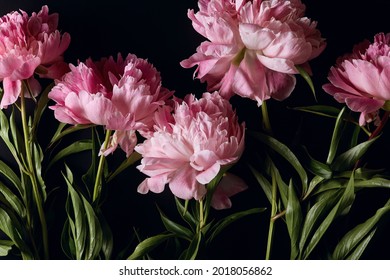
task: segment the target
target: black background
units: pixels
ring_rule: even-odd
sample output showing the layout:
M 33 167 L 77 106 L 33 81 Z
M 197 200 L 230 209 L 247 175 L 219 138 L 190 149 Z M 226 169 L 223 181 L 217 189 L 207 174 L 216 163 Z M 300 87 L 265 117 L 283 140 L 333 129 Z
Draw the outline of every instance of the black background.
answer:
M 46 3 L 51 11 L 60 13 L 59 29 L 70 33 L 72 40 L 69 48 L 65 55 L 65 60 L 73 64 L 91 57 L 95 59 L 105 56 L 132 53 L 142 58 L 147 58 L 161 73 L 164 86 L 174 91 L 178 97 L 191 92 L 199 96 L 205 91 L 205 86 L 192 78 L 194 69 L 184 69 L 179 65 L 180 61 L 192 55 L 203 38 L 194 31 L 187 16 L 187 9 L 197 9 L 197 0 L 135 1 L 112 0 L 108 1 L 55 0 L 39 1 L 17 0 L 9 1 L 0 0 L 0 15 L 20 8 L 28 13 L 39 10 Z M 319 22 L 318 26 L 327 42 L 327 47 L 323 54 L 311 62 L 318 103 L 341 107 L 332 98 L 322 91 L 321 86 L 327 82 L 326 78 L 330 67 L 334 64 L 337 57 L 351 51 L 353 45 L 367 38 L 371 40 L 377 32 L 390 32 L 390 24 L 388 14 L 389 2 L 382 0 L 359 1 L 345 0 L 306 0 L 307 16 Z M 171 194 L 166 192 L 160 195 L 149 194 L 145 196 L 137 194 L 136 187 L 143 177 L 133 170 L 123 173 L 108 192 L 103 209 L 114 232 L 116 254 L 129 243 L 133 234 L 133 227 L 139 229 L 142 235 L 156 234 L 163 230 L 155 205 L 169 212 L 169 207 L 173 202 Z M 300 127 L 300 140 L 318 160 L 325 160 L 334 122 L 330 120 L 300 113 L 287 109 L 289 107 L 315 104 L 314 98 L 305 82 L 298 76 L 298 85 L 290 98 L 283 102 L 269 102 L 271 121 L 277 138 L 289 144 Z M 243 220 L 232 226 L 216 240 L 215 245 L 204 253 L 203 258 L 247 259 L 264 258 L 268 213 Z M 249 190 L 233 198 L 233 208 L 218 216 L 242 209 L 267 206 L 263 193 L 253 180 L 244 164 L 239 164 L 235 170 L 248 182 Z M 261 119 L 260 110 L 253 101 L 233 97 L 232 102 L 236 108 L 241 119 L 246 122 L 248 129 L 258 129 Z M 363 258 L 390 258 L 389 227 L 387 222 L 379 232 Z M 359 197 L 357 214 L 368 217 L 388 199 L 389 191 L 380 190 Z M 373 148 L 372 155 L 369 159 L 374 167 L 389 167 L 389 127 L 386 127 L 384 136 Z M 277 227 L 276 232 L 274 258 L 288 258 L 289 246 L 286 233 Z M 57 253 L 52 253 L 57 259 L 62 257 L 59 246 Z M 52 202 L 60 208 L 63 200 Z M 54 227 L 49 229 L 54 233 L 60 230 Z M 161 257 L 169 256 L 166 251 Z M 51 242 L 58 245 L 57 239 Z M 59 185 L 63 182 L 52 182 Z

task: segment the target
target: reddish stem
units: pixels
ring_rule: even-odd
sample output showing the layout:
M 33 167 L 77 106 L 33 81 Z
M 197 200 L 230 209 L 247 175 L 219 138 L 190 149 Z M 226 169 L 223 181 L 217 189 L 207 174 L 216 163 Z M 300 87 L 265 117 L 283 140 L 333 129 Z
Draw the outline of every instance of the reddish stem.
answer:
M 389 118 L 390 111 L 386 111 L 386 112 L 383 117 L 379 125 L 370 136 L 369 139 L 370 140 L 374 138 L 380 134 L 378 133 L 380 133 L 387 122 Z
M 370 140 L 378 136 L 387 122 L 389 118 L 390 112 L 390 111 L 386 111 L 386 112 L 382 118 L 382 119 L 379 125 L 373 132 L 369 137 L 368 140 Z M 354 167 L 354 169 L 356 169 L 360 166 L 361 162 L 361 159 L 359 159 L 356 163 Z

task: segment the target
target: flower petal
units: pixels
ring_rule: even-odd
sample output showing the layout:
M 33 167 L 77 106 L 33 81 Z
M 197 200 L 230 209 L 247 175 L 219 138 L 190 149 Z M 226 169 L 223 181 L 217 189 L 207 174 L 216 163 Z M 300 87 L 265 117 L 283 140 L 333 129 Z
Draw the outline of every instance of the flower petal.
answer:
M 187 200 L 194 198 L 197 200 L 201 199 L 206 193 L 206 188 L 202 185 L 197 182 L 196 178 L 196 174 L 195 169 L 194 171 L 188 163 L 175 172 L 171 177 L 169 184 L 169 187 L 175 196 L 182 199 Z
M 13 81 L 8 78 L 4 78 L 3 83 L 3 88 L 4 92 L 3 96 L 1 100 L 0 107 L 2 109 L 6 108 L 17 100 L 21 92 L 22 88 L 22 81 L 18 80 Z
M 230 208 L 232 204 L 230 198 L 232 196 L 247 189 L 246 183 L 240 178 L 230 173 L 225 173 L 225 174 L 216 188 L 212 198 L 211 205 L 213 208 L 218 210 Z

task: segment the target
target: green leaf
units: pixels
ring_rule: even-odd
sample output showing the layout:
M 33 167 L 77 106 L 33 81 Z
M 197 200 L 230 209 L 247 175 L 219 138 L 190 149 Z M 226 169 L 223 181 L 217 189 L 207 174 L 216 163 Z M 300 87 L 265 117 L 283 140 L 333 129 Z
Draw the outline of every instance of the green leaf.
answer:
M 188 204 L 188 200 L 186 200 L 186 204 L 184 207 L 178 198 L 176 197 L 175 196 L 175 201 L 177 209 L 180 215 L 187 224 L 191 227 L 192 231 L 196 231 L 195 230 L 197 226 L 197 222 L 195 218 L 191 214 L 188 210 L 187 208 Z
M 234 213 L 224 218 L 216 223 L 210 230 L 210 236 L 207 240 L 207 244 L 213 241 L 225 228 L 234 222 L 249 215 L 256 214 L 264 212 L 267 208 L 253 208 L 251 209 Z
M 339 113 L 337 118 L 332 136 L 331 142 L 327 159 L 326 163 L 328 164 L 328 165 L 332 163 L 336 155 L 339 143 L 341 139 L 342 133 L 343 129 L 344 131 L 345 124 L 343 120 L 345 114 L 346 108 L 347 107 L 343 107 L 343 108 Z
M 373 169 L 359 168 L 355 170 L 351 170 L 335 173 L 337 174 L 334 174 L 333 178 L 344 178 L 349 179 L 352 173 L 354 173 L 355 179 L 362 180 L 367 180 L 377 176 L 377 175 L 382 173 L 386 170 L 382 169 Z
M 60 135 L 64 129 L 67 124 L 65 123 L 61 123 L 61 121 L 58 125 L 57 129 L 52 138 L 50 142 L 48 147 L 50 148 L 51 147 L 58 141 L 61 139 Z
M 160 214 L 161 219 L 165 227 L 169 232 L 173 233 L 178 237 L 180 237 L 189 241 L 191 241 L 194 235 L 192 231 L 189 229 L 183 226 L 172 221 L 158 208 L 158 210 Z
M 68 188 L 68 198 L 66 204 L 66 210 L 68 218 L 69 225 L 71 232 L 75 248 L 75 255 L 76 259 L 81 260 L 85 251 L 86 241 L 87 232 L 86 232 L 84 211 L 83 202 L 79 195 L 73 187 L 73 176 L 69 168 L 66 165 L 66 175 L 64 175 Z
M 326 179 L 320 176 L 316 176 L 310 181 L 309 185 L 308 190 L 303 199 L 304 200 L 305 200 L 309 197 L 319 184 L 325 180 Z
M 102 251 L 104 256 L 106 260 L 110 260 L 111 258 L 112 253 L 113 249 L 113 235 L 111 230 L 107 222 L 103 216 L 103 215 L 99 214 L 99 219 L 101 226 L 103 236 L 102 245 L 101 251 Z
M 53 146 L 54 144 L 60 140 L 65 136 L 69 134 L 73 133 L 80 130 L 86 129 L 92 127 L 96 126 L 94 125 L 77 125 L 71 126 L 65 129 L 66 124 L 62 123 L 60 123 L 57 129 L 50 142 L 49 147 Z
M 138 244 L 133 252 L 127 259 L 129 260 L 133 260 L 140 259 L 147 254 L 152 250 L 165 241 L 174 236 L 174 234 L 170 233 L 166 234 L 161 234 L 147 238 Z
M 375 234 L 377 229 L 375 228 L 366 236 L 346 259 L 349 260 L 358 260 L 364 252 L 366 248 Z
M 91 152 L 91 164 L 87 172 L 82 176 L 82 180 L 88 190 L 91 186 L 94 186 L 97 170 L 99 159 L 99 155 L 98 157 L 100 147 L 101 147 L 99 140 L 98 131 L 97 133 L 96 127 L 92 127 L 91 130 L 91 141 L 92 145 Z
M 12 184 L 18 190 L 22 197 L 26 194 L 24 194 L 24 190 L 22 187 L 21 181 L 19 177 L 7 164 L 0 160 L 0 173 L 4 175 Z
M 14 242 L 10 240 L 0 240 L 0 257 L 2 257 L 7 256 L 9 252 L 14 244 Z
M 313 174 L 317 176 L 319 176 L 323 178 L 328 179 L 332 177 L 332 171 L 330 167 L 326 164 L 318 161 L 311 157 L 311 156 L 307 150 L 306 147 L 302 147 L 303 153 L 303 165 Z
M 310 75 L 306 72 L 304 68 L 298 65 L 295 66 L 299 72 L 300 75 L 302 76 L 309 86 L 314 96 L 315 100 L 317 100 L 316 95 L 315 89 L 312 81 Z
M 88 241 L 86 245 L 86 253 L 84 259 L 88 260 L 92 260 L 97 258 L 101 250 L 103 242 L 103 234 L 99 220 L 94 210 L 89 202 L 81 195 L 81 196 L 86 216 L 86 223 L 83 227 L 88 227 Z
M 337 217 L 345 210 L 349 208 L 352 204 L 355 198 L 354 185 L 354 176 L 353 173 L 341 198 L 333 209 L 329 213 L 326 217 L 321 223 L 317 229 L 314 233 L 308 244 L 303 252 L 303 259 L 307 259 L 312 251 L 319 242 L 331 224 L 335 219 Z M 302 253 L 303 245 L 302 247 L 300 242 L 300 248 Z
M 291 180 L 288 189 L 288 201 L 286 211 L 286 222 L 288 230 L 290 236 L 291 246 L 291 252 L 290 259 L 296 259 L 299 254 L 299 240 L 301 229 L 302 222 L 303 220 L 300 202 L 296 194 L 293 186 Z
M 337 171 L 344 171 L 353 168 L 356 163 L 367 151 L 372 144 L 377 140 L 379 136 L 364 142 L 352 148 L 338 156 L 331 165 L 332 170 Z
M 358 145 L 359 136 L 361 129 L 361 127 L 357 125 L 358 126 L 355 126 L 353 133 L 351 137 L 350 144 L 350 148 L 354 147 Z
M 345 189 L 348 184 L 348 181 L 350 180 L 342 179 L 329 179 L 331 180 L 326 180 L 320 183 L 316 189 L 316 190 L 312 192 L 312 195 L 316 195 L 332 190 L 338 190 Z
M 360 181 L 355 182 L 355 188 L 375 188 L 377 187 L 390 188 L 390 180 L 388 179 L 377 177 L 375 177 L 375 178 L 363 180 L 358 180 Z
M 9 137 L 9 132 L 10 128 L 7 116 L 4 114 L 3 110 L 0 110 L 0 137 L 2 138 L 8 149 L 21 168 L 24 167 L 17 151 L 13 143 Z
M 49 163 L 46 169 L 48 170 L 58 161 L 70 155 L 92 149 L 92 144 L 91 140 L 87 139 L 85 140 L 81 140 L 74 142 L 68 146 L 58 152 Z
M 200 231 L 194 235 L 192 240 L 187 250 L 186 249 L 185 258 L 187 260 L 195 260 L 197 256 L 202 239 L 202 232 Z
M 272 185 L 267 178 L 266 178 L 252 166 L 250 164 L 249 167 L 256 179 L 259 184 L 263 190 L 266 196 L 270 203 L 272 202 Z
M 42 164 L 43 158 L 44 156 L 41 148 L 38 143 L 34 142 L 33 145 L 33 153 L 35 168 L 36 176 L 40 186 L 40 189 L 43 200 L 45 201 L 47 196 L 46 191 L 46 186 L 42 176 Z
M 4 141 L 6 140 L 4 139 L 9 139 L 9 123 L 8 118 L 3 111 L 4 110 L 0 110 L 0 134 Z
M 358 225 L 347 233 L 341 240 L 337 245 L 333 253 L 333 259 L 344 259 L 349 258 L 352 254 L 355 259 L 362 254 L 368 243 L 372 237 L 375 232 L 375 228 L 377 224 L 380 220 L 386 213 L 390 211 L 390 199 L 383 208 L 378 209 L 376 213 L 372 217 L 368 219 L 363 223 Z
M 104 241 L 103 230 L 99 218 L 94 209 L 87 199 L 73 187 L 73 176 L 69 168 L 66 165 L 66 175 L 64 175 L 68 186 L 68 199 L 66 204 L 66 208 L 68 216 L 68 220 L 67 221 L 69 234 L 63 234 L 65 241 L 69 235 L 69 246 L 64 246 L 67 251 L 74 250 L 75 259 L 85 259 L 87 260 L 98 259 L 103 246 Z M 110 245 L 108 239 L 105 243 L 105 255 L 110 254 Z M 112 236 L 108 236 L 109 240 Z
M 322 116 L 333 118 L 337 118 L 341 110 L 335 107 L 322 105 L 315 105 L 313 106 L 298 107 L 292 108 L 295 110 L 311 113 Z
M 17 218 L 11 212 L 7 212 L 4 208 L 0 208 L 0 229 L 15 245 L 20 251 L 22 255 L 23 259 L 33 259 L 33 255 L 31 251 L 24 241 L 26 239 L 23 234 L 25 231 Z
M 142 156 L 138 153 L 134 151 L 130 156 L 123 161 L 115 171 L 110 174 L 109 175 L 107 179 L 107 183 L 111 181 L 113 179 L 119 174 L 127 168 L 131 166 L 136 162 L 142 158 Z
M 46 108 L 49 101 L 48 95 L 51 89 L 53 88 L 54 84 L 55 83 L 52 83 L 46 87 L 44 91 L 40 94 L 38 102 L 36 106 L 35 107 L 33 120 L 32 129 L 32 135 L 35 135 L 38 125 L 39 124 L 44 111 Z
M 26 210 L 23 204 L 17 196 L 8 188 L 1 182 L 0 183 L 0 194 L 2 194 L 10 207 L 14 210 L 17 215 L 18 216 L 22 218 L 26 217 Z
M 368 179 L 362 179 L 356 180 L 356 178 L 354 184 L 355 186 L 356 191 L 357 190 L 365 188 L 390 188 L 390 180 L 378 177 L 374 177 L 376 178 Z M 319 194 L 330 190 L 341 189 L 345 189 L 347 186 L 347 181 L 344 179 L 334 179 L 332 180 L 326 181 L 321 184 L 320 185 L 313 193 L 313 195 Z
M 68 259 L 74 259 L 75 254 L 76 256 L 74 241 L 72 237 L 72 233 L 70 227 L 69 220 L 67 219 L 64 224 L 63 227 L 61 234 L 61 242 L 60 240 L 62 251 L 64 252 Z
M 332 208 L 336 205 L 340 198 L 343 192 L 335 190 L 337 191 L 329 191 L 324 195 L 322 199 L 318 199 L 318 200 L 308 211 L 304 220 L 299 246 L 300 252 L 302 255 L 306 243 L 313 231 L 315 226 L 319 224 L 320 219 L 322 219 L 330 210 Z M 300 260 L 302 257 L 300 255 Z
M 9 121 L 11 133 L 12 141 L 16 150 L 19 154 L 24 154 L 25 149 L 24 142 L 22 142 L 22 140 L 23 138 L 18 129 L 16 123 L 14 111 L 14 107 L 12 107 L 12 111 L 10 115 Z
M 207 191 L 204 206 L 204 221 L 207 222 L 209 215 L 213 196 L 216 189 L 221 180 L 225 174 L 231 167 L 231 165 L 225 165 L 227 166 L 222 166 L 219 172 L 218 173 L 206 186 Z
M 302 193 L 306 193 L 307 189 L 308 179 L 306 172 L 302 165 L 300 163 L 298 159 L 290 149 L 285 145 L 274 138 L 265 134 L 258 132 L 247 132 L 261 142 L 269 147 L 280 155 L 292 165 L 300 177 L 302 184 Z
M 273 171 L 273 175 L 275 178 L 276 182 L 279 192 L 280 197 L 285 208 L 287 206 L 288 196 L 288 186 L 283 180 L 278 169 L 276 167 L 272 161 L 271 162 L 271 174 Z M 279 209 L 281 211 L 285 209 Z M 272 206 L 272 202 L 271 200 L 271 204 Z

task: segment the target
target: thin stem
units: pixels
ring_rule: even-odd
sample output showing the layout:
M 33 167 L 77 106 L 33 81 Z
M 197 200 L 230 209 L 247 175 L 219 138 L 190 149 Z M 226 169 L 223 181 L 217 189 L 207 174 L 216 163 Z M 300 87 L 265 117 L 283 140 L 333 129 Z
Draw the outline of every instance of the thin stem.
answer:
M 286 211 L 287 210 L 285 210 L 281 211 L 280 213 L 278 213 L 272 217 L 272 219 L 274 222 L 278 219 L 283 217 L 284 215 L 285 217 Z
M 105 157 L 104 154 L 101 154 L 100 157 L 98 168 L 95 180 L 93 195 L 93 202 L 94 202 L 99 198 L 102 188 L 102 184 L 103 170 L 105 161 Z M 103 146 L 103 150 L 105 150 L 107 148 L 110 141 L 110 139 L 112 131 L 110 130 L 106 130 L 106 134 L 105 139 Z
M 274 217 L 277 213 L 277 188 L 276 175 L 274 169 L 271 169 L 272 185 L 272 191 L 271 212 L 269 224 L 269 227 L 267 243 L 266 254 L 266 260 L 269 260 L 271 255 L 272 247 L 274 232 L 274 224 L 275 220 Z M 269 134 L 267 135 L 273 135 L 272 129 L 269 117 L 267 105 L 265 101 L 264 101 L 261 106 L 262 109 L 263 125 L 264 130 Z
M 263 101 L 262 105 L 261 105 L 263 121 L 263 127 L 266 132 L 270 135 L 273 135 L 269 117 L 268 110 L 267 106 L 266 101 Z
M 205 223 L 204 210 L 204 206 L 203 199 L 200 199 L 199 204 L 199 231 L 201 231 Z
M 273 240 L 274 230 L 274 224 L 275 220 L 274 218 L 277 213 L 277 186 L 275 173 L 273 169 L 272 170 L 272 195 L 271 208 L 271 212 L 269 226 L 268 236 L 267 245 L 266 256 L 266 260 L 270 260 L 271 253 Z
M 373 132 L 370 136 L 369 139 L 370 140 L 374 138 L 380 134 L 378 133 L 380 133 L 387 122 L 389 118 L 390 111 L 386 111 L 379 125 Z
M 368 139 L 369 140 L 373 139 L 374 138 L 380 134 L 387 122 L 389 118 L 390 112 L 388 111 L 386 111 L 379 125 L 371 134 Z M 359 159 L 355 164 L 354 169 L 357 169 L 361 164 L 361 159 Z
M 46 220 L 45 215 L 43 208 L 43 204 L 35 170 L 32 153 L 31 146 L 32 138 L 29 131 L 26 112 L 25 103 L 25 98 L 23 93 L 19 96 L 21 96 L 21 114 L 23 130 L 25 147 L 27 160 L 28 170 L 30 177 L 32 185 L 33 190 L 33 194 L 36 204 L 41 225 L 42 234 L 44 250 L 44 255 L 45 259 L 49 259 L 48 240 L 48 236 Z

